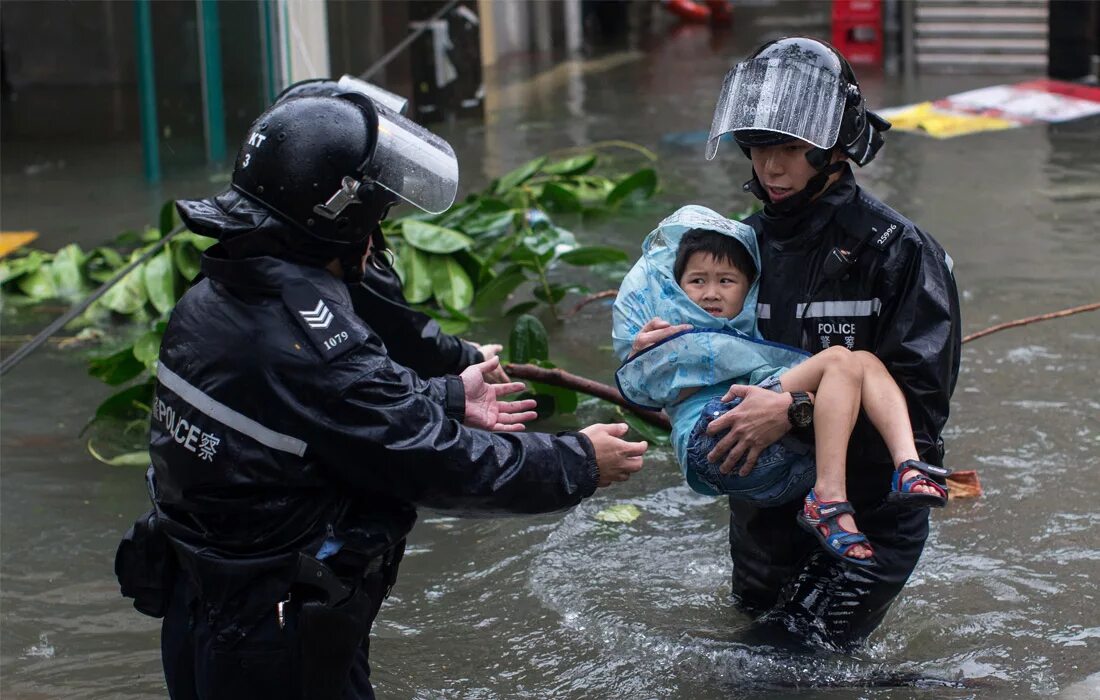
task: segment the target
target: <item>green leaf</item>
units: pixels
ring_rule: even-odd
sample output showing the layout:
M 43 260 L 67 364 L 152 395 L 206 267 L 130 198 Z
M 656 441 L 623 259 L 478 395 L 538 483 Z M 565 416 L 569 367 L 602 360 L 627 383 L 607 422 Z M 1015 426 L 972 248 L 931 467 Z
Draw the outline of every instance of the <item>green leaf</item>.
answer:
M 162 206 L 159 216 L 159 226 L 162 237 L 167 235 L 181 224 L 174 200 L 169 200 Z
M 493 189 L 493 193 L 499 196 L 504 195 L 518 187 L 535 175 L 543 166 L 546 162 L 547 158 L 543 156 L 530 161 L 501 177 L 495 184 Z
M 174 240 L 169 246 L 175 267 L 186 281 L 191 282 L 197 277 L 201 270 L 201 252 L 191 242 Z
M 433 292 L 431 272 L 429 267 L 428 256 L 410 245 L 405 245 L 401 252 L 401 259 L 405 277 L 403 285 L 403 292 L 408 302 L 415 304 L 424 302 L 431 298 Z
M 632 412 L 624 410 L 620 408 L 619 412 L 625 422 L 629 425 L 632 430 L 646 440 L 652 445 L 665 446 L 670 444 L 670 434 L 666 431 L 650 424 Z
M 521 267 L 513 265 L 506 269 L 478 290 L 475 299 L 475 307 L 482 310 L 502 305 L 514 290 L 528 278 Z
M 141 266 L 139 266 L 126 275 L 117 283 L 106 292 L 99 302 L 109 309 L 117 313 L 128 315 L 134 314 L 143 308 L 147 300 L 147 296 Z M 134 251 L 131 260 L 135 259 L 141 255 L 140 251 Z
M 510 360 L 515 363 L 526 363 L 536 360 L 549 360 L 548 338 L 546 329 L 538 319 L 525 313 L 518 318 L 511 332 L 508 346 Z
M 69 297 L 77 296 L 84 292 L 86 287 L 82 270 L 86 257 L 82 250 L 75 244 L 70 244 L 57 251 L 50 266 L 58 296 Z
M 655 171 L 649 167 L 638 171 L 622 179 L 607 196 L 606 202 L 608 206 L 616 206 L 636 194 L 644 198 L 649 198 L 656 191 L 657 183 L 657 176 Z
M 529 381 L 528 384 L 531 390 L 538 396 L 548 396 L 553 399 L 553 403 L 554 413 L 561 415 L 568 415 L 576 412 L 579 402 L 578 392 L 565 388 L 533 381 Z
M 112 386 L 124 383 L 139 375 L 145 369 L 145 365 L 135 357 L 133 347 L 127 347 L 107 357 L 94 358 L 88 362 L 89 374 Z
M 505 313 L 506 316 L 516 316 L 520 314 L 523 314 L 535 308 L 540 304 L 536 301 L 527 301 L 518 304 L 508 309 Z
M 27 254 L 17 257 L 13 256 L 0 260 L 0 285 L 22 276 L 34 272 L 49 260 L 49 256 L 41 251 L 31 250 Z
M 104 456 L 92 440 L 88 440 L 86 447 L 89 453 L 98 461 L 109 466 L 128 467 L 147 467 L 150 463 L 150 457 L 148 451 L 144 451 L 126 452 L 110 458 Z
M 152 330 L 139 337 L 135 342 L 132 349 L 132 353 L 137 360 L 142 363 L 145 368 L 152 371 L 157 361 L 163 335 L 163 331 Z
M 41 266 L 18 278 L 15 286 L 26 296 L 37 301 L 56 298 L 58 293 L 54 279 L 49 266 Z
M 630 523 L 637 519 L 643 513 L 638 507 L 632 504 L 617 504 L 600 511 L 594 516 L 597 521 L 608 523 Z
M 443 305 L 448 306 L 461 310 L 467 308 L 473 299 L 474 291 L 472 282 L 464 269 L 453 257 L 429 256 L 429 262 L 433 295 Z
M 562 285 L 550 284 L 547 288 L 537 285 L 533 288 L 532 293 L 535 298 L 546 303 L 553 305 L 558 303 L 569 292 L 572 285 Z
M 84 266 L 84 274 L 95 283 L 104 283 L 113 276 L 117 270 L 125 264 L 123 257 L 113 248 L 105 247 L 97 247 L 88 254 Z
M 516 210 L 506 209 L 502 211 L 490 211 L 474 215 L 464 222 L 463 229 L 468 235 L 479 237 L 494 237 L 502 234 L 512 227 Z
M 593 154 L 585 154 L 565 159 L 548 164 L 541 169 L 543 173 L 552 175 L 565 176 L 578 175 L 588 171 L 597 163 L 597 156 Z
M 190 231 L 184 231 L 175 236 L 173 240 L 180 242 L 188 242 L 200 251 L 204 251 L 218 242 L 213 238 L 196 234 Z
M 429 253 L 448 254 L 471 247 L 474 242 L 469 237 L 457 231 L 421 221 L 408 220 L 404 222 L 402 229 L 404 240 L 411 246 Z
M 553 182 L 549 182 L 544 185 L 539 199 L 542 204 L 550 209 L 560 211 L 575 212 L 583 210 L 583 205 L 579 197 L 573 189 Z
M 626 253 L 616 248 L 601 246 L 582 246 L 561 254 L 558 259 L 568 264 L 580 266 L 587 266 L 599 264 L 623 262 L 629 259 Z
M 160 314 L 168 313 L 174 306 L 177 300 L 176 281 L 176 274 L 171 251 L 165 249 L 146 262 L 142 269 L 144 283 L 148 299 Z
M 147 381 L 142 382 L 126 388 L 114 394 L 101 403 L 96 411 L 94 420 L 113 419 L 125 420 L 148 417 L 149 409 L 155 390 L 155 383 L 151 378 Z

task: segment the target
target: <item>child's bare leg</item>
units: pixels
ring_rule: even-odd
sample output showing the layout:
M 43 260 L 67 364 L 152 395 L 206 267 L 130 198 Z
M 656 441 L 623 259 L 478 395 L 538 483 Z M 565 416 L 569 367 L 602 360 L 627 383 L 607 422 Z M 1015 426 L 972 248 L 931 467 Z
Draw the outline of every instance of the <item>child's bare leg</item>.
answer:
M 919 460 L 905 398 L 899 387 L 883 364 L 873 353 L 858 351 L 853 353 L 863 366 L 862 407 L 886 444 L 895 466 L 907 460 Z M 914 492 L 925 493 L 937 493 L 932 486 L 917 484 L 913 488 Z M 903 482 L 920 474 L 914 470 L 909 470 L 902 476 Z
M 815 453 L 817 472 L 814 490 L 823 501 L 846 501 L 846 458 L 848 442 L 859 412 L 863 385 L 863 364 L 845 348 L 836 346 L 813 356 L 782 375 L 781 384 L 785 391 L 815 392 L 814 409 Z M 872 556 L 872 550 L 864 545 L 855 545 L 847 555 L 861 559 Z M 841 514 L 837 521 L 841 527 L 851 532 L 859 532 L 850 514 Z

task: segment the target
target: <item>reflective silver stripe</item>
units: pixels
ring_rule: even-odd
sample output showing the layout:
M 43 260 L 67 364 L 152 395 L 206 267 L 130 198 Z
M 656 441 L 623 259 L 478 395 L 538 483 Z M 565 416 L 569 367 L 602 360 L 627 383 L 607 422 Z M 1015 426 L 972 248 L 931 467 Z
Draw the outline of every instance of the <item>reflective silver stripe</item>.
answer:
M 771 318 L 771 309 L 770 304 L 757 303 L 757 316 L 758 320 L 762 319 L 766 320 Z
M 813 302 L 807 312 L 805 303 L 796 305 L 796 318 L 843 317 L 862 317 L 880 314 L 881 308 L 881 301 L 877 298 L 869 300 L 849 301 L 835 301 Z
M 953 274 L 953 270 L 954 262 L 951 256 L 945 251 L 944 255 L 945 259 L 945 263 L 947 267 L 949 273 Z
M 241 414 L 213 399 L 161 364 L 158 364 L 157 375 L 158 381 L 200 412 L 270 448 L 294 454 L 302 457 L 307 449 L 307 443 L 297 438 L 276 432 Z

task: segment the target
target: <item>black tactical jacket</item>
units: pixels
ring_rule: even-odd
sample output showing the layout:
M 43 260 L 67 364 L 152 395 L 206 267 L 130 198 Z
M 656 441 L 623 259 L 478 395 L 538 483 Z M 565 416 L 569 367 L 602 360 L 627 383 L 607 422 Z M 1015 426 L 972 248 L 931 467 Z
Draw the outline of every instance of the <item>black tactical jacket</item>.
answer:
M 759 329 L 765 338 L 816 353 L 834 344 L 874 352 L 894 376 L 906 397 L 919 452 L 926 461 L 942 464 L 942 431 L 949 415 L 949 402 L 959 371 L 961 336 L 959 301 L 950 258 L 933 238 L 859 187 L 849 170 L 822 196 L 797 216 L 773 216 L 765 209 L 746 220 L 759 235 L 763 269 L 758 301 Z M 880 436 L 863 416 L 853 434 L 848 455 L 849 495 L 854 501 L 880 497 L 887 490 L 893 466 Z M 854 263 L 830 277 L 826 273 L 826 259 L 834 247 L 856 254 Z
M 391 360 L 378 336 L 354 315 L 347 286 L 327 271 L 266 257 L 230 260 L 215 246 L 203 256 L 203 279 L 185 294 L 174 310 L 162 343 L 152 418 L 151 447 L 154 499 L 162 526 L 204 600 L 237 608 L 235 616 L 264 609 L 285 594 L 298 551 L 316 554 L 323 541 L 340 546 L 339 555 L 369 559 L 400 541 L 413 525 L 416 505 L 470 513 L 542 513 L 571 507 L 596 490 L 597 470 L 591 442 L 582 434 L 492 433 L 462 426 L 465 404 L 460 378 L 452 377 L 424 380 Z
M 391 267 L 368 264 L 363 281 L 350 286 L 350 295 L 356 314 L 369 326 L 385 337 L 387 350 L 392 360 L 414 371 L 424 379 L 458 373 L 470 365 L 483 361 L 483 356 L 473 345 L 443 331 L 435 320 L 420 312 L 410 308 L 403 294 L 400 281 Z

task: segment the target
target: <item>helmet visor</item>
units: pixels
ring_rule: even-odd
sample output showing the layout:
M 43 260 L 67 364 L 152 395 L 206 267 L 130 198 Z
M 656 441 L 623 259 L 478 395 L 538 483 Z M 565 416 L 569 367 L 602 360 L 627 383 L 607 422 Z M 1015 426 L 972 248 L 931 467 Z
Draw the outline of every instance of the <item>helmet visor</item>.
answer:
M 845 97 L 839 76 L 832 70 L 804 61 L 783 57 L 753 59 L 740 63 L 727 73 L 715 111 L 707 144 L 706 159 L 714 159 L 721 137 L 726 133 L 751 130 L 776 132 L 804 140 L 824 150 L 836 144 L 845 105 Z
M 338 90 L 346 92 L 356 92 L 367 96 L 377 104 L 381 104 L 398 114 L 403 115 L 407 112 L 408 100 L 383 88 L 350 75 L 342 75 L 337 84 Z
M 429 213 L 440 213 L 448 209 L 454 201 L 457 192 L 459 171 L 456 157 L 450 144 L 438 136 L 387 108 L 376 103 L 378 118 L 378 139 L 371 165 L 372 177 L 376 182 L 402 199 Z

